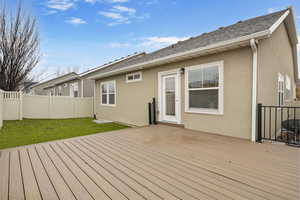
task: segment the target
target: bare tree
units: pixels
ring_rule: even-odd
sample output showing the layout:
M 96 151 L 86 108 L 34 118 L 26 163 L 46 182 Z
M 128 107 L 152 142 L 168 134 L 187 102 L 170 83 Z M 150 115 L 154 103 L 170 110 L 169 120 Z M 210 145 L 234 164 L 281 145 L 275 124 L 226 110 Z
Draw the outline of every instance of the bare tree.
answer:
M 29 74 L 36 65 L 38 64 L 40 56 L 39 49 L 39 36 L 36 22 L 36 18 L 25 14 L 22 9 L 22 5 L 19 3 L 15 17 L 10 16 L 10 18 L 5 6 L 0 10 L 0 89 L 10 91 L 14 91 L 18 90 L 20 85 L 25 81 L 28 81 L 29 77 Z

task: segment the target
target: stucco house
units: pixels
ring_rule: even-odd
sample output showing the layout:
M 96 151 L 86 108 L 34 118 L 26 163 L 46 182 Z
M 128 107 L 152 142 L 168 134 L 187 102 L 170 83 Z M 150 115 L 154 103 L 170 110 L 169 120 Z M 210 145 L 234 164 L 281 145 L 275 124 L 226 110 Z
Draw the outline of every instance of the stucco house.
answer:
M 36 95 L 55 95 L 57 92 L 53 87 L 55 84 L 61 81 L 67 80 L 71 78 L 73 78 L 78 76 L 77 73 L 73 72 L 71 72 L 57 77 L 46 81 L 35 84 L 30 87 L 30 93 Z
M 263 16 L 241 21 L 226 27 L 221 27 L 214 31 L 197 36 L 145 55 L 101 69 L 94 75 L 89 78 L 95 80 L 95 105 L 97 118 L 111 120 L 134 125 L 141 126 L 148 124 L 148 110 L 147 105 L 155 96 L 157 103 L 157 118 L 160 122 L 177 124 L 187 128 L 212 133 L 248 139 L 255 141 L 256 117 L 256 111 L 257 103 L 262 103 L 266 105 L 282 105 L 286 102 L 295 98 L 295 82 L 298 78 L 297 59 L 297 36 L 292 8 L 290 8 Z

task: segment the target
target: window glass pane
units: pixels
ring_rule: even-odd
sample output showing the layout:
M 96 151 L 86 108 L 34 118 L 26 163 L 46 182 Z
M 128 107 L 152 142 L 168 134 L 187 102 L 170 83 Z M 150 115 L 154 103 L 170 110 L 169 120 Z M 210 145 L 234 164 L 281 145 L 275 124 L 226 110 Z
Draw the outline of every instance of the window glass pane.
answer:
M 115 104 L 115 94 L 109 94 L 109 104 Z
M 213 66 L 215 67 L 211 67 L 205 68 L 203 70 L 203 88 L 212 87 L 218 87 L 218 82 L 219 78 L 218 71 L 218 66 Z
M 74 91 L 74 97 L 78 97 L 78 91 Z
M 166 91 L 165 98 L 166 98 L 165 100 L 166 102 L 165 101 L 166 109 L 166 115 L 176 116 L 175 115 L 175 91 Z
M 115 86 L 114 82 L 110 82 L 112 83 L 109 83 L 109 93 L 115 93 Z
M 173 77 L 168 77 L 170 78 L 165 78 L 165 83 L 166 91 L 175 91 L 175 78 Z
M 107 84 L 102 84 L 102 93 L 107 93 Z
M 107 104 L 107 95 L 102 95 L 102 104 Z
M 140 79 L 140 74 L 138 73 L 139 74 L 134 74 L 134 79 L 137 80 L 135 79 Z
M 191 108 L 195 108 L 212 109 L 218 109 L 218 90 L 197 90 L 193 91 L 189 91 L 189 107 Z
M 128 80 L 133 80 L 133 75 L 130 75 L 128 76 L 127 77 Z
M 188 82 L 189 80 L 188 84 L 189 88 L 201 88 L 202 86 L 202 71 L 204 70 L 200 69 L 195 69 L 197 70 L 190 70 L 188 73 Z

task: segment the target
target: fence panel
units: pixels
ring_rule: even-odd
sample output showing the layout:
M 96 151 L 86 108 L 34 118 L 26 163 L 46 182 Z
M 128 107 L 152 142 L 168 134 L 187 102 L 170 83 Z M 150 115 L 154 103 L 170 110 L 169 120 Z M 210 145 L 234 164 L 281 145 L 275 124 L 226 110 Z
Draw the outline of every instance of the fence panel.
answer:
M 72 118 L 87 117 L 91 117 L 93 113 L 93 97 L 87 98 L 78 98 L 59 96 L 49 96 L 27 95 L 23 95 L 23 118 L 40 119 L 51 119 Z
M 7 91 L 3 92 L 3 119 L 6 120 L 16 120 L 21 119 L 21 110 L 20 97 L 20 93 L 18 92 L 5 92 Z

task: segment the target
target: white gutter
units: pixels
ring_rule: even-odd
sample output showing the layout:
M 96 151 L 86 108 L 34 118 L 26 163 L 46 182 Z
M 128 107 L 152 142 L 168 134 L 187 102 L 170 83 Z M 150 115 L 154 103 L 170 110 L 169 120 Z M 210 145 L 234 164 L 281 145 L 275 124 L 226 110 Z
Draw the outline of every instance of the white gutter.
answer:
M 83 79 L 81 79 L 81 97 L 85 97 L 83 95 L 84 89 L 83 88 L 84 84 L 83 83 Z
M 254 142 L 256 141 L 256 120 L 257 98 L 257 72 L 258 58 L 257 54 L 258 50 L 257 46 L 257 42 L 255 39 L 251 39 L 250 41 L 250 45 L 253 53 L 253 57 L 252 64 L 253 62 L 252 70 L 253 74 L 252 75 L 252 114 L 251 133 L 251 141 Z

